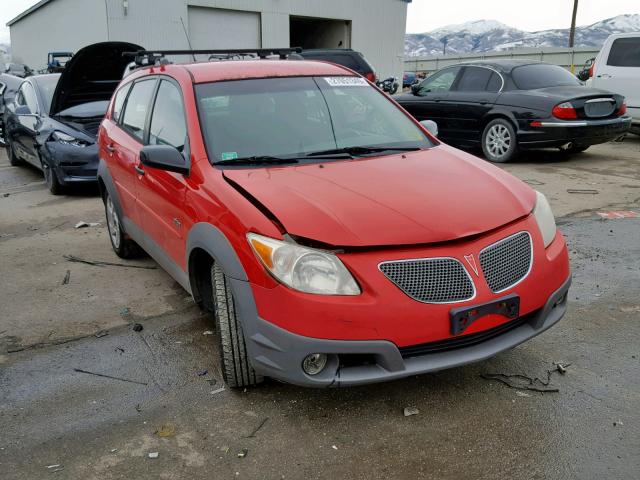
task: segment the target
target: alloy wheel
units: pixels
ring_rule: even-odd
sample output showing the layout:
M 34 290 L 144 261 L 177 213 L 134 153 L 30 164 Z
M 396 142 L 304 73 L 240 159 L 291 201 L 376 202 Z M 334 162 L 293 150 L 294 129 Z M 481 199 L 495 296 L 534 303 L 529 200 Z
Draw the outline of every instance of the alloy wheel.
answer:
M 490 128 L 486 136 L 485 145 L 487 150 L 496 158 L 500 158 L 507 154 L 511 146 L 512 139 L 509 131 L 507 127 L 501 124 L 496 124 Z
M 106 207 L 107 215 L 107 219 L 109 234 L 113 245 L 117 250 L 120 246 L 121 238 L 121 232 L 119 220 L 115 207 L 112 200 L 110 196 L 107 196 Z

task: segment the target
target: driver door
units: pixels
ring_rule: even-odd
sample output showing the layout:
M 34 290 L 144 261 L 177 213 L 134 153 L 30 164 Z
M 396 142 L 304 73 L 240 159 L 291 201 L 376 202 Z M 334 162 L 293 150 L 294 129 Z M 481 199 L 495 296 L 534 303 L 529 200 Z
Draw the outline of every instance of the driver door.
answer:
M 23 82 L 16 97 L 15 102 L 16 109 L 22 106 L 21 110 L 27 109 L 29 111 L 19 114 L 16 110 L 16 121 L 15 130 L 12 134 L 12 138 L 14 151 L 21 159 L 39 168 L 42 168 L 36 146 L 36 132 L 41 123 L 39 115 L 39 108 L 36 93 L 32 84 L 28 82 Z
M 439 133 L 439 137 L 446 141 L 448 133 L 452 107 L 448 101 L 450 92 L 461 72 L 461 67 L 457 66 L 451 66 L 443 69 L 433 74 L 422 82 L 416 89 L 413 96 L 402 103 L 418 121 L 429 120 L 434 120 L 438 125 Z

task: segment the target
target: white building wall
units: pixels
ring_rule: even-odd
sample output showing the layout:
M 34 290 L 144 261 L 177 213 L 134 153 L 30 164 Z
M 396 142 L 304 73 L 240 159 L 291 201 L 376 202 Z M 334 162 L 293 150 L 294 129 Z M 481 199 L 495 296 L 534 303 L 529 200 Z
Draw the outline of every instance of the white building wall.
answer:
M 289 16 L 307 16 L 351 21 L 351 48 L 362 52 L 374 67 L 380 77 L 392 75 L 400 76 L 403 69 L 403 54 L 407 4 L 404 0 L 129 0 L 126 15 L 122 0 L 55 0 L 20 20 L 10 27 L 14 59 L 28 64 L 34 68 L 44 68 L 47 51 L 66 50 L 76 51 L 86 45 L 100 41 L 113 40 L 130 41 L 146 48 L 187 49 L 188 43 L 182 24 L 189 29 L 189 6 L 209 7 L 223 9 L 256 12 L 260 14 L 261 22 L 260 32 L 262 48 L 289 46 Z

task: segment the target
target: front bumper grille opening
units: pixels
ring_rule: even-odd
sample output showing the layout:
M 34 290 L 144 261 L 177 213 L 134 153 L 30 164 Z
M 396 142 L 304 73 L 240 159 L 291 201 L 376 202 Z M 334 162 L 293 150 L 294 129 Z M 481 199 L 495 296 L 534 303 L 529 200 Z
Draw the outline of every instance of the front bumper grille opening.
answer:
M 463 335 L 443 340 L 417 345 L 399 348 L 401 354 L 403 358 L 407 358 L 469 347 L 476 345 L 502 335 L 523 325 L 537 315 L 539 311 L 535 311 L 517 319 L 507 322 L 491 329 L 476 333 Z
M 519 282 L 527 276 L 531 268 L 533 257 L 531 235 L 527 232 L 520 232 L 497 242 L 487 247 L 480 252 L 480 262 L 486 281 L 490 288 L 494 293 L 498 293 L 507 289 Z
M 464 267 L 458 260 L 451 258 L 430 258 L 426 259 L 405 260 L 381 263 L 379 267 L 382 273 L 407 295 L 415 300 L 426 303 L 450 303 L 468 300 L 475 296 L 475 288 L 471 279 Z

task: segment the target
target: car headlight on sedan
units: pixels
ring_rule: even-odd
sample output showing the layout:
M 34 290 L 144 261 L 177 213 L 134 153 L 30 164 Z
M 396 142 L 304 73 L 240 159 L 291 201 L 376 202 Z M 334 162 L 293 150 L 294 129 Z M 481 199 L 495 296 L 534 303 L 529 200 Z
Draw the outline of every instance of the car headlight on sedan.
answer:
M 536 220 L 542 236 L 545 248 L 552 242 L 556 234 L 556 225 L 554 216 L 550 206 L 545 196 L 536 190 L 536 204 L 532 212 Z
M 66 145 L 72 145 L 78 147 L 85 147 L 91 144 L 90 143 L 72 136 L 60 131 L 54 131 L 51 136 L 53 140 Z
M 331 253 L 321 250 L 305 247 L 292 243 L 282 241 L 256 234 L 250 233 L 247 238 L 253 250 L 263 265 L 277 280 L 291 288 L 306 293 L 329 295 L 359 295 L 361 291 L 358 285 L 350 273 L 338 257 Z

